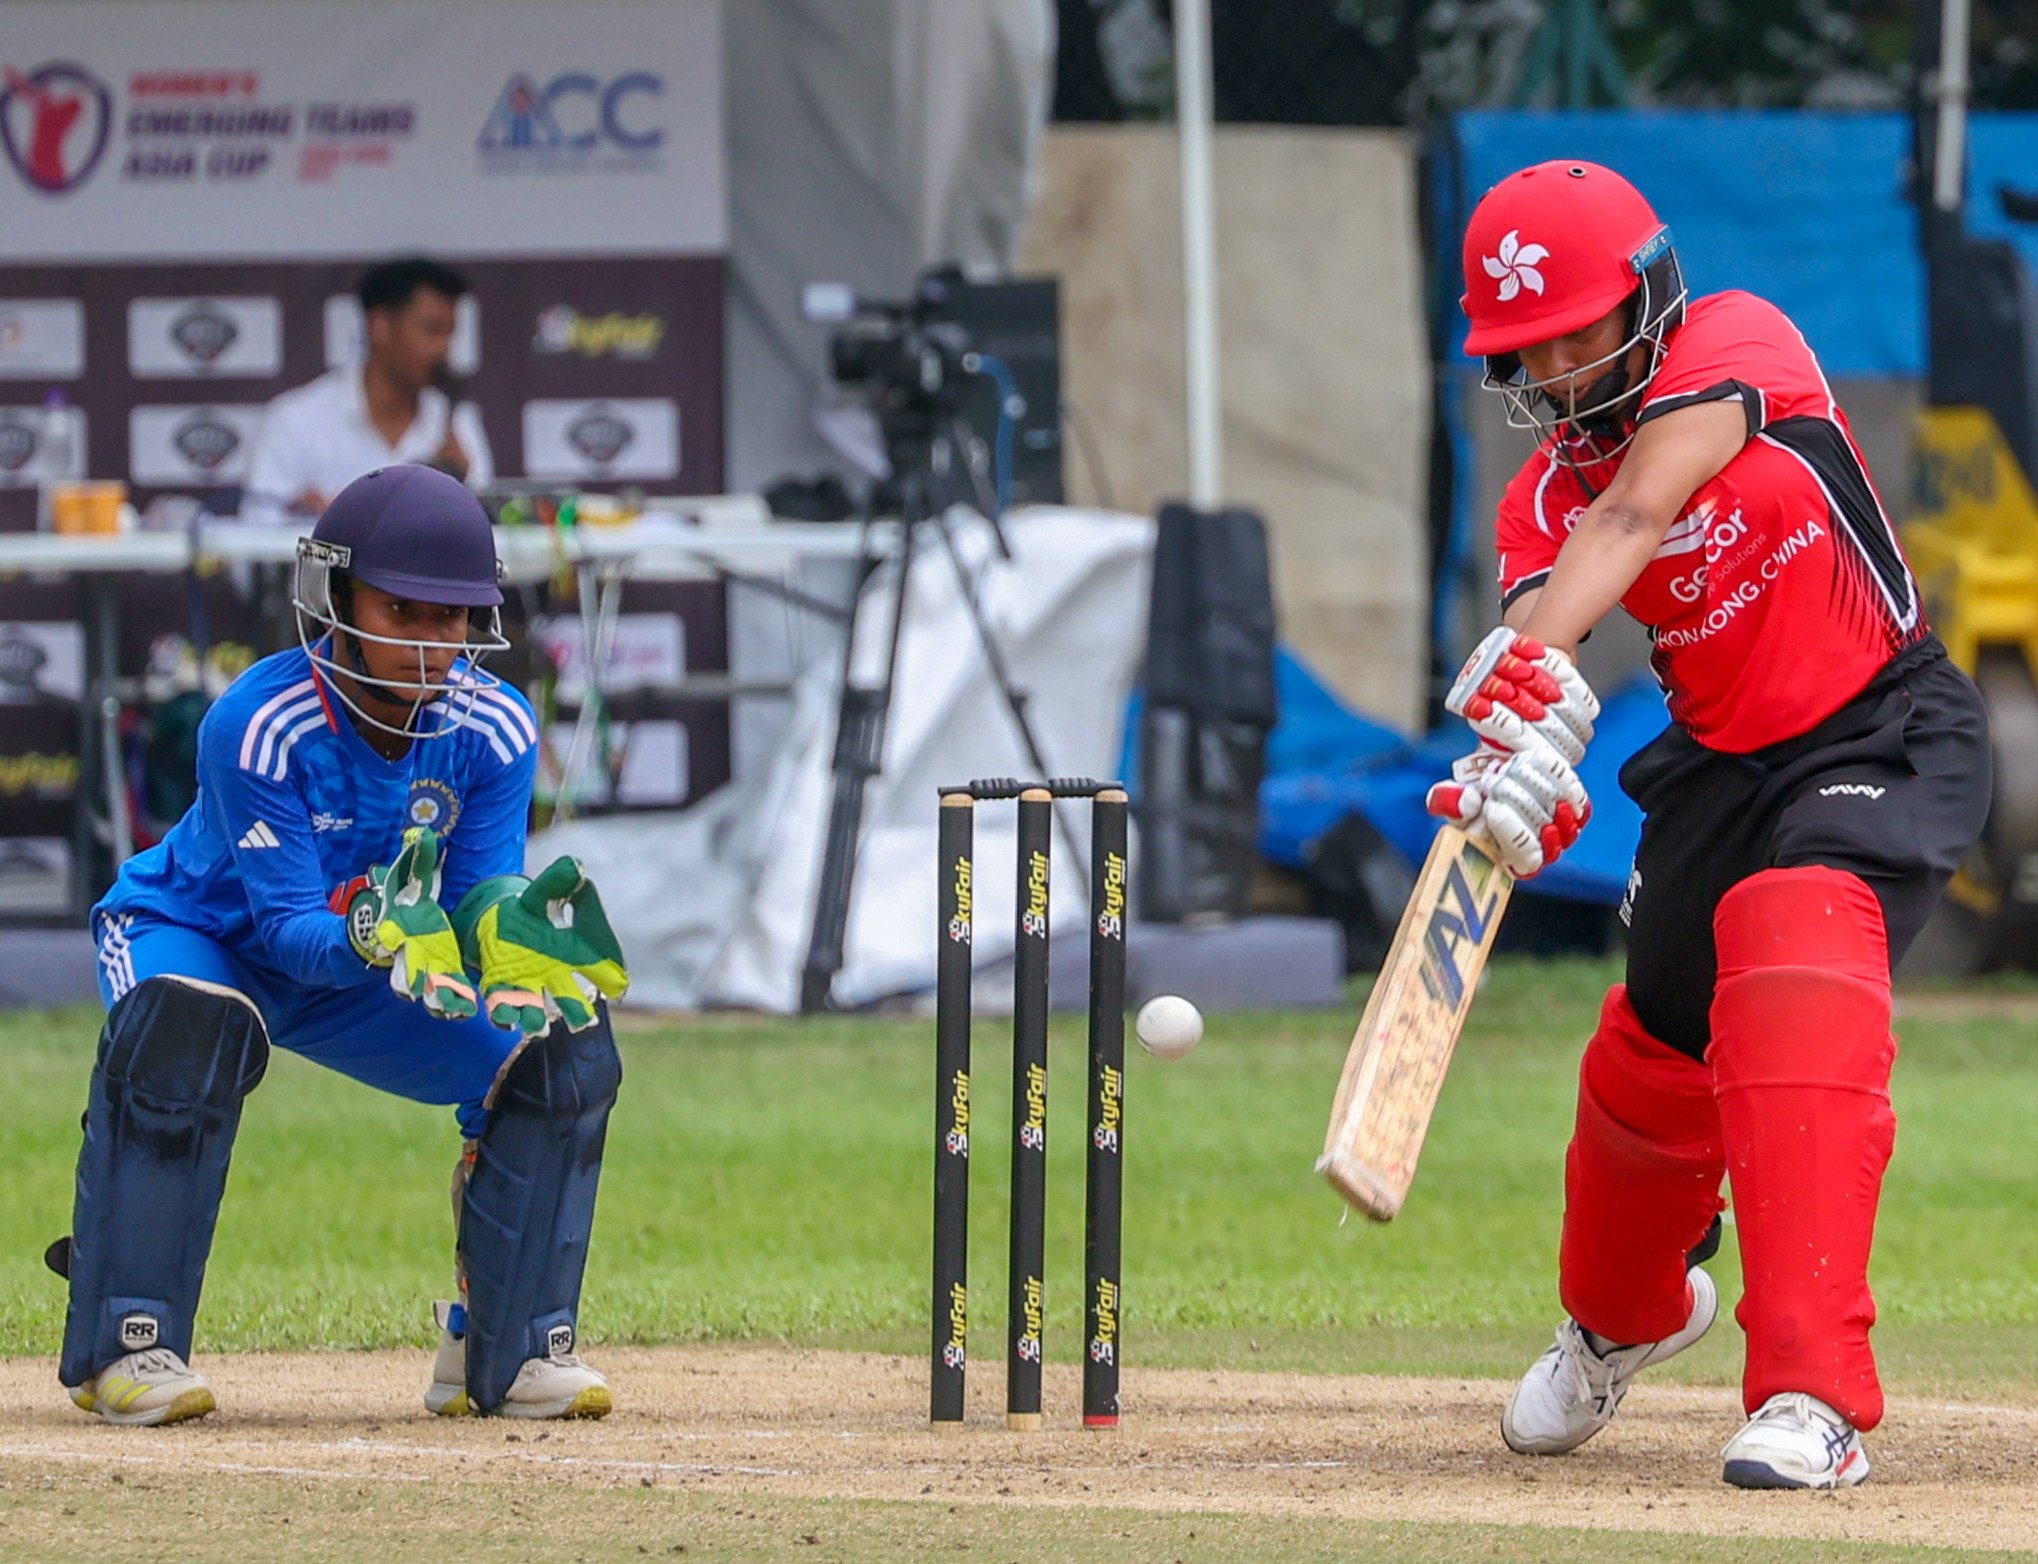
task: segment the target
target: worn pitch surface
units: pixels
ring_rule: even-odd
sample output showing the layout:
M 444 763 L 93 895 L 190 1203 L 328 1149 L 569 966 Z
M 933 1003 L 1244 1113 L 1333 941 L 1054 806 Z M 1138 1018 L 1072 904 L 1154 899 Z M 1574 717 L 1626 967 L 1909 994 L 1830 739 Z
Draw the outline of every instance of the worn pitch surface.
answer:
M 0 1359 L 0 1490 L 125 1483 L 190 1495 L 256 1478 L 285 1479 L 312 1500 L 325 1484 L 366 1494 L 380 1485 L 431 1486 L 434 1510 L 487 1527 L 514 1487 L 519 1514 L 536 1517 L 577 1490 L 623 1487 L 758 1498 L 903 1500 L 947 1506 L 1106 1506 L 1132 1510 L 1471 1524 L 2022 1549 L 2038 1539 L 2038 1402 L 1984 1407 L 1899 1398 L 1870 1442 L 1875 1474 L 1866 1486 L 1840 1495 L 1742 1494 L 1721 1485 L 1716 1450 L 1739 1422 L 1728 1390 L 1639 1384 L 1612 1429 L 1581 1454 L 1556 1460 L 1512 1457 L 1498 1441 L 1497 1414 L 1508 1387 L 1496 1381 L 1145 1370 L 1127 1372 L 1125 1423 L 1114 1433 L 1079 1428 L 1077 1370 L 1048 1367 L 1046 1431 L 1025 1436 L 1002 1429 L 1002 1378 L 992 1365 L 972 1372 L 970 1425 L 938 1434 L 925 1424 L 925 1363 L 875 1355 L 741 1347 L 613 1349 L 596 1354 L 617 1388 L 618 1411 L 604 1422 L 555 1425 L 432 1419 L 419 1405 L 429 1361 L 422 1353 L 252 1355 L 206 1358 L 222 1409 L 203 1423 L 159 1431 L 107 1428 L 67 1406 L 46 1359 Z M 15 1512 L 9 1542 L 34 1548 L 33 1527 L 50 1526 L 50 1556 L 73 1551 L 83 1522 L 31 1506 Z

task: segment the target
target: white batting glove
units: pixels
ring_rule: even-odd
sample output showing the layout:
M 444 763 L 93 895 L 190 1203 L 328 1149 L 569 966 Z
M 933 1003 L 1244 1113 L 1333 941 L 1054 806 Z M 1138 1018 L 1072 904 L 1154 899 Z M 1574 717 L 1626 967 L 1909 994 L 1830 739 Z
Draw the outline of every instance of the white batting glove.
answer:
M 1482 804 L 1478 821 L 1491 839 L 1503 866 L 1520 878 L 1532 877 L 1554 861 L 1576 841 L 1591 816 L 1590 799 L 1575 770 L 1562 760 L 1530 753 L 1519 753 L 1492 769 L 1478 785 Z
M 1561 653 L 1503 626 L 1489 633 L 1467 661 L 1445 699 L 1445 708 L 1466 718 L 1475 732 L 1495 748 L 1511 753 L 1533 754 L 1575 768 L 1589 746 L 1600 707 L 1596 697 L 1573 663 Z
M 1425 808 L 1431 815 L 1468 827 L 1483 814 L 1486 801 L 1486 783 L 1510 757 L 1507 752 L 1483 742 L 1474 752 L 1453 763 L 1451 781 L 1433 784 L 1426 795 Z

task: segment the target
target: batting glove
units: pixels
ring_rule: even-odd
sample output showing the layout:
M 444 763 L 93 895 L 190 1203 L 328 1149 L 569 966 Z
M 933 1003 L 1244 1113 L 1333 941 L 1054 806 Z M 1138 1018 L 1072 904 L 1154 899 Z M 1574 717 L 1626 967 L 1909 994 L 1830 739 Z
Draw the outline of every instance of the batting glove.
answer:
M 1600 708 L 1596 697 L 1569 657 L 1502 626 L 1489 634 L 1473 652 L 1446 697 L 1445 708 L 1466 718 L 1475 733 L 1495 747 L 1509 753 L 1540 754 L 1576 768 L 1589 745 Z
M 453 914 L 467 960 L 480 972 L 483 1004 L 492 1023 L 534 1038 L 560 1019 L 573 1032 L 594 1024 L 598 999 L 621 999 L 629 984 L 623 953 L 592 882 L 577 859 L 562 856 L 531 880 L 511 875 L 483 882 L 467 894 Z
M 421 1002 L 430 1014 L 443 1019 L 468 1019 L 477 1013 L 475 990 L 467 978 L 457 935 L 436 900 L 442 864 L 439 836 L 427 828 L 410 828 L 395 862 L 386 868 L 375 866 L 339 893 L 351 943 L 367 964 L 389 967 L 391 988 L 401 996 Z

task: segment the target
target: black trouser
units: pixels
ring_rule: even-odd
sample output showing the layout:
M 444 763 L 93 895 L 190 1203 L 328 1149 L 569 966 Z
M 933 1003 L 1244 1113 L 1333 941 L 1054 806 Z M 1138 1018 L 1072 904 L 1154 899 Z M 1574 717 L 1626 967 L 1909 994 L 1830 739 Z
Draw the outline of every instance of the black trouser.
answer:
M 1990 794 L 1990 744 L 1980 693 L 1934 639 L 1901 654 L 1857 697 L 1805 735 L 1745 756 L 1711 751 L 1675 725 L 1628 761 L 1619 775 L 1622 788 L 1644 811 L 1643 831 L 1621 916 L 1628 926 L 1627 987 L 1635 1012 L 1652 1036 L 1697 1059 L 1705 1056 L 1716 971 L 1713 918 L 1718 901 L 1735 884 L 1765 869 L 1822 866 L 1857 874 L 1876 894 L 1884 915 L 1892 966 L 1909 946 L 1984 825 Z

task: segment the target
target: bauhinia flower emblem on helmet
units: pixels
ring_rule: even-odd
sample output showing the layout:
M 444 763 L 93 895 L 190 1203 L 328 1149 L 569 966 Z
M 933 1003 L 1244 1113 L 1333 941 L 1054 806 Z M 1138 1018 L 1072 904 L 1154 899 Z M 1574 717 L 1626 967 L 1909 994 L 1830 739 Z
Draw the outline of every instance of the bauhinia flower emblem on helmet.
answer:
M 1549 251 L 1540 244 L 1520 245 L 1518 230 L 1511 230 L 1501 239 L 1497 255 L 1481 257 L 1487 276 L 1498 280 L 1498 297 L 1501 302 L 1511 301 L 1524 287 L 1540 296 L 1545 290 L 1544 279 L 1535 266 L 1548 257 Z

